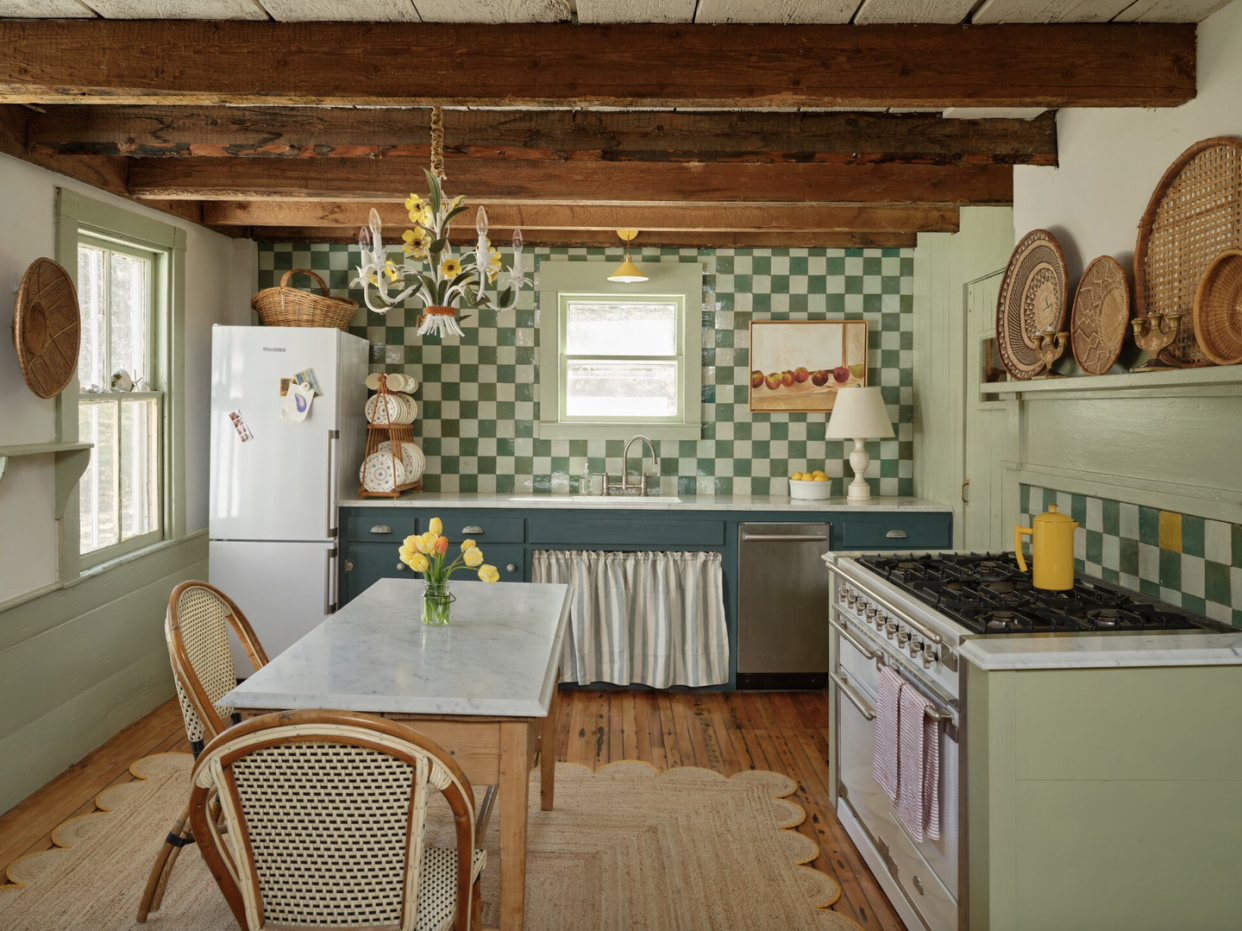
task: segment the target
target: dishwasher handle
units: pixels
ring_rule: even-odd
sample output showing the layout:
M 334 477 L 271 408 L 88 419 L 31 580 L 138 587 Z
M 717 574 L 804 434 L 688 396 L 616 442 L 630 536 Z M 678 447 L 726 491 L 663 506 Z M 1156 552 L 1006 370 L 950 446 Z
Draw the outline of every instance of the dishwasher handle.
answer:
M 741 542 L 829 542 L 829 537 L 827 533 L 819 534 L 753 534 L 743 530 L 741 534 Z

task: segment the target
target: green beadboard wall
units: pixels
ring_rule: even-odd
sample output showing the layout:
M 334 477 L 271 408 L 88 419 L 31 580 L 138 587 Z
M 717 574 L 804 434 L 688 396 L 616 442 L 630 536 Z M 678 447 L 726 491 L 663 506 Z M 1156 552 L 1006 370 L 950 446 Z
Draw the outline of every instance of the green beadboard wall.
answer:
M 1242 627 L 1242 526 L 1181 513 L 1022 484 L 1020 488 L 1020 512 L 1024 526 L 1030 526 L 1032 516 L 1045 512 L 1051 504 L 1077 521 L 1074 550 L 1076 569 L 1238 627 Z
M 913 251 L 900 249 L 699 249 L 644 248 L 634 250 L 635 262 L 697 262 L 703 267 L 702 436 L 698 441 L 658 441 L 663 494 L 784 494 L 790 473 L 820 467 L 832 478 L 834 495 L 843 495 L 844 443 L 825 439 L 826 414 L 751 414 L 748 410 L 748 325 L 752 319 L 865 319 L 869 325 L 868 384 L 882 386 L 897 438 L 867 444 L 873 458 L 868 477 L 875 495 L 913 494 Z M 535 422 L 539 419 L 538 358 L 539 331 L 538 270 L 544 259 L 600 262 L 602 277 L 623 259 L 621 248 L 531 248 L 527 250 L 535 265 L 536 291 L 525 290 L 515 311 L 481 313 L 463 324 L 465 338 L 441 343 L 437 337 L 416 337 L 415 310 L 398 308 L 383 316 L 360 309 L 349 330 L 370 341 L 372 371 L 403 372 L 419 379 L 420 416 L 413 429 L 427 456 L 426 491 L 573 492 L 584 469 L 620 474 L 622 441 L 536 439 Z M 259 287 L 272 287 L 289 268 L 310 268 L 326 279 L 333 294 L 363 301 L 360 291 L 350 288 L 358 248 L 344 244 L 272 244 L 259 245 Z

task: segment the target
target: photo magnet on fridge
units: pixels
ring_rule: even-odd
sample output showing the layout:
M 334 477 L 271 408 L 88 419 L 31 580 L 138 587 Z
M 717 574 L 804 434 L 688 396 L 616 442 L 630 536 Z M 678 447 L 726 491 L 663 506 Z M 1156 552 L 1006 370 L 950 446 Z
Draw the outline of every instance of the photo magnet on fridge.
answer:
M 295 379 L 298 384 L 309 385 L 313 390 L 314 396 L 322 396 L 323 393 L 318 382 L 315 372 L 313 368 L 308 368 L 295 374 Z

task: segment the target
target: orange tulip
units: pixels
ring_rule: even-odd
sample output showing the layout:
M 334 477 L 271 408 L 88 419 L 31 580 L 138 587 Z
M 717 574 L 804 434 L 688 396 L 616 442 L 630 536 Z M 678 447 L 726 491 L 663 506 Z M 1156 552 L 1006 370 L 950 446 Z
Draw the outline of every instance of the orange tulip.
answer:
M 436 553 L 439 555 L 444 555 L 447 551 L 449 544 L 448 538 L 442 536 L 437 539 L 435 546 Z

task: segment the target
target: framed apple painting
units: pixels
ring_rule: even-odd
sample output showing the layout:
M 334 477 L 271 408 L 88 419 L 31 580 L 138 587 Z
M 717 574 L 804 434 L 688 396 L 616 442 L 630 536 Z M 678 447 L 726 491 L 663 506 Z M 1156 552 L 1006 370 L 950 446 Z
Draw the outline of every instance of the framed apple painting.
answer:
M 753 321 L 750 325 L 750 376 L 749 409 L 753 412 L 831 412 L 837 393 L 840 388 L 867 385 L 867 323 L 863 321 Z

